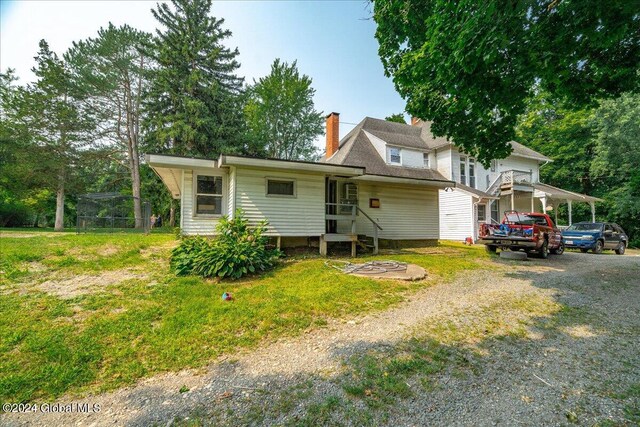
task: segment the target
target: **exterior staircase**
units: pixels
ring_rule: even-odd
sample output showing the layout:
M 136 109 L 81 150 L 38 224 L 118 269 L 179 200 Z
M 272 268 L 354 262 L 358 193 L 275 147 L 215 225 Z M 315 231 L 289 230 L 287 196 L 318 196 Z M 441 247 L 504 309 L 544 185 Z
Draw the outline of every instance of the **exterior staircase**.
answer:
M 373 254 L 377 254 L 379 249 L 378 231 L 383 229 L 380 225 L 356 205 L 352 204 L 326 203 L 326 208 L 325 219 L 327 223 L 326 229 L 329 230 L 329 221 L 341 221 L 350 223 L 350 232 L 346 233 L 325 233 L 320 236 L 320 255 L 327 256 L 329 243 L 334 242 L 351 242 L 351 256 L 356 258 L 357 245 L 363 248 L 372 249 Z M 364 217 L 371 222 L 373 229 L 372 236 L 359 236 L 356 231 L 356 225 L 357 213 L 361 213 Z M 338 213 L 345 211 L 351 211 L 347 214 Z

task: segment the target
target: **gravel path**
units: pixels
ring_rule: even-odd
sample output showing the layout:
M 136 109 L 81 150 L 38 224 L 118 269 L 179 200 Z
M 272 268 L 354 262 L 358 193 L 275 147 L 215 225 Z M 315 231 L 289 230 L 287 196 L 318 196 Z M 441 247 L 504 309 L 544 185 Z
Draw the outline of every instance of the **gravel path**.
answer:
M 492 302 L 497 294 L 546 295 L 569 307 L 587 307 L 592 315 L 583 327 L 534 340 L 495 343 L 490 349 L 491 357 L 486 358 L 481 373 L 464 378 L 450 377 L 431 393 L 403 401 L 388 414 L 387 425 L 558 425 L 572 421 L 591 426 L 592 420 L 607 417 L 621 420 L 623 407 L 593 387 L 616 382 L 640 383 L 639 358 L 640 257 L 568 253 L 545 260 L 527 261 L 516 268 L 503 262 L 495 270 L 467 273 L 452 282 L 433 286 L 411 296 L 405 303 L 391 310 L 346 321 L 333 321 L 325 328 L 313 331 L 295 339 L 286 339 L 217 363 L 204 370 L 162 375 L 139 382 L 136 386 L 75 401 L 61 400 L 59 404 L 82 403 L 100 404 L 101 412 L 94 414 L 65 413 L 5 414 L 0 420 L 3 425 L 166 425 L 206 408 L 224 407 L 243 412 L 251 405 L 270 404 L 263 391 L 277 396 L 277 391 L 311 380 L 314 393 L 328 394 L 338 387 L 331 380 L 341 369 L 344 358 L 375 347 L 392 345 L 404 336 L 406 332 L 432 318 L 446 316 Z M 184 385 L 190 391 L 179 393 Z

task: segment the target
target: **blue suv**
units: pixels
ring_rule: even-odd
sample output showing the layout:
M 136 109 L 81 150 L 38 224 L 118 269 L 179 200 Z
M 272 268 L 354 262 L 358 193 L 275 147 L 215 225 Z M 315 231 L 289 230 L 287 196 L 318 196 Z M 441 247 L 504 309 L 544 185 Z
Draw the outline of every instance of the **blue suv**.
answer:
M 566 248 L 575 248 L 579 249 L 584 253 L 591 249 L 593 253 L 600 254 L 604 250 L 613 250 L 620 255 L 624 254 L 628 241 L 628 237 L 622 228 L 616 224 L 611 223 L 597 222 L 593 223 L 589 222 L 580 222 L 572 225 L 562 232 L 564 244 Z

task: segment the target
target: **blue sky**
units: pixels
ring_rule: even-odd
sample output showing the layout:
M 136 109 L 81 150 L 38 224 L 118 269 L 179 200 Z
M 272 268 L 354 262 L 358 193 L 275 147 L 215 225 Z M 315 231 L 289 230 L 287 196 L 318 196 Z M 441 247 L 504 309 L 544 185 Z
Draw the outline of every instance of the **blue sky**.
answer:
M 366 116 L 381 118 L 404 110 L 405 103 L 395 91 L 391 80 L 384 76 L 383 68 L 377 53 L 378 45 L 374 37 L 375 29 L 369 5 L 363 0 L 325 0 L 321 1 L 236 1 L 214 2 L 212 15 L 226 19 L 225 26 L 233 32 L 233 37 L 226 42 L 228 47 L 239 47 L 241 67 L 239 74 L 245 76 L 248 82 L 267 74 L 274 59 L 279 58 L 289 62 L 297 59 L 299 70 L 313 78 L 316 108 L 325 112 L 338 111 L 341 115 L 341 136 L 354 127 L 346 123 L 356 123 Z M 145 31 L 152 31 L 157 25 L 149 10 L 156 4 L 151 1 L 14 1 L 0 0 L 0 69 L 15 68 L 23 83 L 34 78 L 30 71 L 39 40 L 45 38 L 59 55 L 70 46 L 72 41 L 92 36 L 110 21 L 117 25 L 125 23 Z

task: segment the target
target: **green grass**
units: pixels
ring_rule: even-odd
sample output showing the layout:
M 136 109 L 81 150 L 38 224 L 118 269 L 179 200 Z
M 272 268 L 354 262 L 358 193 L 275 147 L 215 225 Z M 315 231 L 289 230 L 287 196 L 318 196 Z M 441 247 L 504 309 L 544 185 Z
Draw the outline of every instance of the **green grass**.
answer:
M 20 402 L 55 398 L 65 393 L 80 394 L 116 388 L 160 372 L 203 366 L 223 354 L 245 347 L 253 347 L 264 341 L 325 325 L 328 318 L 348 316 L 373 310 L 380 310 L 402 301 L 406 294 L 439 281 L 452 279 L 458 271 L 479 267 L 486 255 L 481 250 L 455 245 L 439 246 L 447 255 L 428 255 L 412 249 L 393 255 L 364 258 L 393 259 L 419 264 L 428 270 L 431 279 L 420 282 L 377 281 L 372 279 L 345 275 L 326 266 L 324 259 L 286 260 L 277 269 L 262 276 L 220 283 L 195 277 L 176 277 L 168 271 L 168 256 L 176 238 L 169 234 L 64 234 L 44 233 L 35 237 L 11 237 L 11 232 L 3 231 L 1 239 L 0 280 L 0 401 Z M 46 291 L 42 282 L 60 281 L 67 284 L 87 280 L 97 276 L 97 292 L 73 295 L 65 299 Z M 221 293 L 233 292 L 234 302 L 221 301 Z

